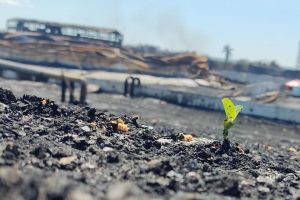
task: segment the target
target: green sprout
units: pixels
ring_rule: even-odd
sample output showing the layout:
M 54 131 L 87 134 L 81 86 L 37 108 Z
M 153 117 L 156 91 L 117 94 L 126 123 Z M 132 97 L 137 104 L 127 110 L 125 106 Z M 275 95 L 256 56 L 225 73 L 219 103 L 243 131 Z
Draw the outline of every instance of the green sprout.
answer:
M 243 106 L 241 105 L 234 105 L 234 103 L 228 98 L 222 98 L 222 101 L 224 109 L 226 116 L 226 117 L 223 124 L 224 126 L 223 133 L 224 141 L 228 141 L 228 133 L 229 129 L 233 127 L 234 125 L 235 120 L 239 113 L 243 108 Z

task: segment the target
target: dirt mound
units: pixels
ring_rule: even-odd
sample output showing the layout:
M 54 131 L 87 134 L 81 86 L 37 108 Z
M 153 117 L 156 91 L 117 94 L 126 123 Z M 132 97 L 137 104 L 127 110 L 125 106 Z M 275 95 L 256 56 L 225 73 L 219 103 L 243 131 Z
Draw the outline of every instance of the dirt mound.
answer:
M 64 107 L 56 105 L 53 101 L 33 96 L 26 95 L 21 98 L 17 98 L 9 91 L 0 89 L 0 195 L 5 199 L 219 199 L 234 198 L 267 199 L 276 198 L 295 199 L 300 198 L 299 190 L 300 184 L 299 149 L 293 148 L 288 153 L 276 146 L 266 148 L 263 144 L 249 144 L 248 149 L 232 142 L 229 149 L 224 149 L 221 142 L 202 138 L 194 138 L 192 142 L 181 141 L 176 132 L 172 131 L 172 127 L 163 127 L 155 128 L 139 122 L 136 116 L 117 116 L 88 107 Z

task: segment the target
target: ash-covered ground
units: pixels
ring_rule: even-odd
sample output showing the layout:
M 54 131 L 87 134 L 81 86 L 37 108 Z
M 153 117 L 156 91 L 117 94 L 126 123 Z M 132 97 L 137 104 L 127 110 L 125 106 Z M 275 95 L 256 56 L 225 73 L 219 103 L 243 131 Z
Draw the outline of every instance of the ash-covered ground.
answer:
M 2 199 L 240 199 L 300 199 L 300 141 L 299 126 L 295 125 L 241 116 L 231 133 L 230 138 L 232 142 L 229 149 L 223 149 L 221 134 L 224 114 L 215 112 L 184 108 L 157 100 L 140 98 L 130 99 L 118 95 L 92 94 L 88 96 L 88 106 L 82 107 L 59 104 L 60 88 L 54 85 L 30 82 L 6 80 L 0 79 L 0 87 L 12 90 L 0 90 L 0 192 Z M 117 130 L 115 122 L 121 118 L 129 128 L 128 133 Z M 192 134 L 194 138 L 192 142 L 181 141 L 178 136 L 180 132 Z M 140 115 L 136 123 L 134 115 Z M 50 98 L 49 102 L 45 99 Z

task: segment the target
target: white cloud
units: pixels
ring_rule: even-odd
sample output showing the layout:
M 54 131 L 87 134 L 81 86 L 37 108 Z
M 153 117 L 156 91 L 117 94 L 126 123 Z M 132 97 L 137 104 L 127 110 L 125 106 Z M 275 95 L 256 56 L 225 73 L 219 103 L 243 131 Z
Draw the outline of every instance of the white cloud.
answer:
M 14 6 L 21 6 L 21 4 L 22 4 L 20 0 L 0 0 L 0 4 L 2 4 Z
M 32 0 L 0 0 L 0 5 L 5 5 L 19 7 L 21 6 L 22 7 L 34 8 L 34 6 L 31 1 Z

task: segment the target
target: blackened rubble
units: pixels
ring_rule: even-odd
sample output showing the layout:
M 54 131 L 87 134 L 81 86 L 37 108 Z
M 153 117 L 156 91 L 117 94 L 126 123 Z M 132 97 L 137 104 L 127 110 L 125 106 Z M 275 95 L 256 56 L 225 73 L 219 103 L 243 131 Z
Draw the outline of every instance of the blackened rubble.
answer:
M 194 137 L 192 142 L 181 142 L 171 127 L 161 127 L 152 129 L 140 123 L 137 125 L 137 117 L 117 116 L 93 108 L 73 106 L 68 107 L 58 106 L 55 102 L 38 97 L 25 95 L 20 98 L 16 98 L 11 91 L 0 89 L 0 102 L 1 106 L 0 117 L 0 195 L 5 199 L 76 199 L 75 197 L 82 199 L 216 199 L 232 198 L 267 199 L 277 198 L 284 199 L 295 199 L 300 198 L 300 180 L 299 149 L 283 150 L 287 147 L 295 145 L 290 143 L 269 147 L 262 143 L 248 144 L 247 149 L 236 143 L 232 143 L 226 151 L 222 150 L 222 141 L 217 141 Z M 114 127 L 114 122 L 120 118 L 125 122 L 129 129 L 126 133 L 117 131 Z

